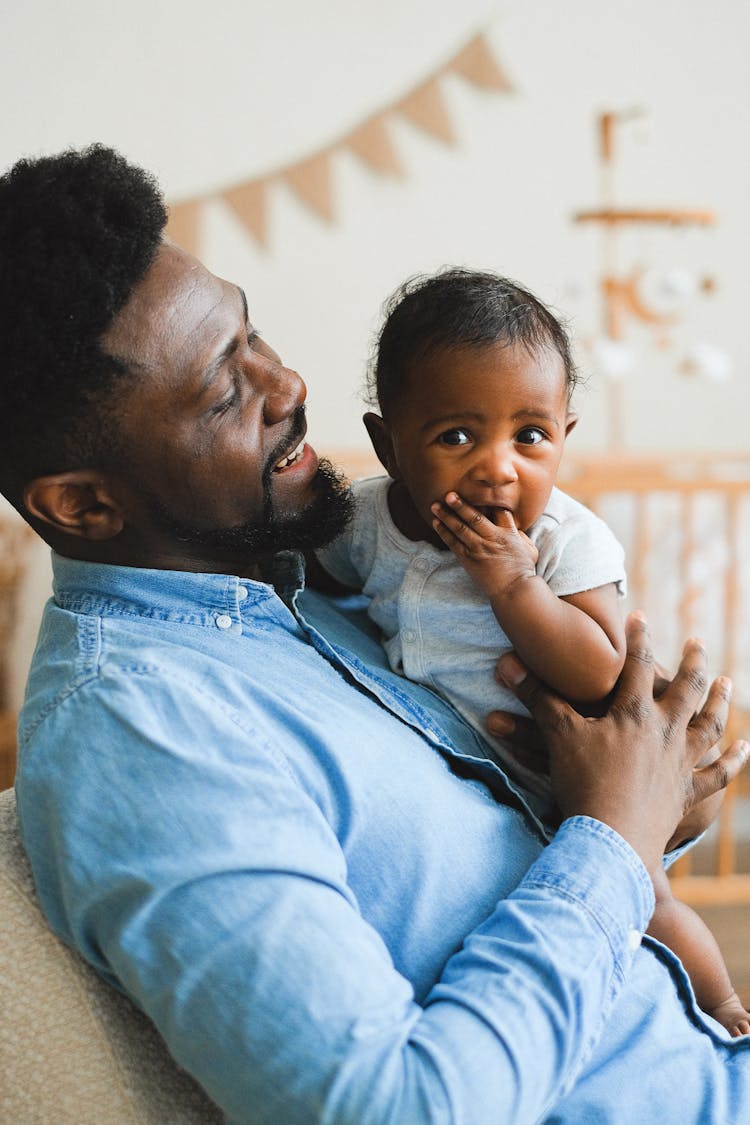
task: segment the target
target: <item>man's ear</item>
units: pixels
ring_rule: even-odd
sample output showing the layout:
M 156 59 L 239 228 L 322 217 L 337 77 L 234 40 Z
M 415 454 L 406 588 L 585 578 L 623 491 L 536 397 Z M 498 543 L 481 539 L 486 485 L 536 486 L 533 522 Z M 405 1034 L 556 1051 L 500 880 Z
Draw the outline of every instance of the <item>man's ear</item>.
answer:
M 125 522 L 122 509 L 114 497 L 105 477 L 92 470 L 78 470 L 36 478 L 25 487 L 23 497 L 24 503 L 30 515 L 47 524 L 59 532 L 92 540 L 104 540 L 113 538 L 121 532 Z
M 394 480 L 399 478 L 397 462 L 394 453 L 389 429 L 383 419 L 375 413 L 367 412 L 363 417 L 363 421 L 371 441 L 374 450 L 380 462 L 386 471 Z
M 578 421 L 578 416 L 574 411 L 569 411 L 567 415 L 566 422 L 565 437 L 567 438 L 575 427 Z

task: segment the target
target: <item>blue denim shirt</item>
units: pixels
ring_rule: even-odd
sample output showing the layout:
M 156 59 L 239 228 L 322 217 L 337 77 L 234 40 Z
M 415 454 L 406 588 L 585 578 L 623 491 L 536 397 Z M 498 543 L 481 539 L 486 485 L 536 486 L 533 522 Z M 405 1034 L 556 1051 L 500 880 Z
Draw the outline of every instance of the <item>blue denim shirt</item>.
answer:
M 393 676 L 368 628 L 317 595 L 304 594 L 297 616 L 266 585 L 233 577 L 107 567 L 56 558 L 54 598 L 46 608 L 22 714 L 17 789 L 21 827 L 47 917 L 55 931 L 152 1017 L 176 1057 L 234 1122 L 415 1122 L 713 1122 L 738 1121 L 750 1101 L 750 1051 L 696 1011 L 686 977 L 668 951 L 640 936 L 652 910 L 651 884 L 638 858 L 617 834 L 588 817 L 567 820 L 548 847 L 473 733 L 431 692 Z

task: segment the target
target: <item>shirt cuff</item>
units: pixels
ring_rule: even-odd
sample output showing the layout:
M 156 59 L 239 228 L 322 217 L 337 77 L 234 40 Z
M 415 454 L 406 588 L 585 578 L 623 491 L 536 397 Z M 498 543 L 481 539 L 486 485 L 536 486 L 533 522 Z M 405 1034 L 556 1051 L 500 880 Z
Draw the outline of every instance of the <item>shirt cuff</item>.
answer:
M 624 937 L 627 949 L 632 953 L 639 946 L 642 935 L 649 923 L 654 909 L 654 892 L 651 879 L 644 865 L 636 853 L 618 833 L 602 822 L 586 816 L 574 816 L 564 821 L 550 844 L 537 860 L 526 879 L 541 885 L 554 888 L 556 892 L 576 901 L 591 915 L 608 936 L 617 955 L 622 949 L 616 935 Z

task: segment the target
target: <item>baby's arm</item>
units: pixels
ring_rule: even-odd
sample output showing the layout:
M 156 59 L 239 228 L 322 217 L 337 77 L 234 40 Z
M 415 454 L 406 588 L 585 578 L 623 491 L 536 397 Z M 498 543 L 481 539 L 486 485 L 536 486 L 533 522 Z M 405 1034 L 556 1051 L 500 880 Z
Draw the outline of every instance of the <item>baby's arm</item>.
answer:
M 673 950 L 680 958 L 691 980 L 698 1004 L 726 1028 L 733 1037 L 750 1034 L 750 1016 L 733 988 L 720 950 L 711 932 L 702 920 L 690 907 L 674 898 L 665 872 L 661 871 L 653 878 L 657 904 L 647 932 Z
M 593 702 L 606 696 L 614 685 L 622 667 L 625 652 L 624 633 L 614 583 L 568 597 L 557 597 L 535 570 L 537 551 L 526 535 L 517 529 L 509 512 L 499 511 L 497 525 L 454 493 L 447 494 L 445 502 L 432 505 L 435 531 L 486 595 L 498 621 L 523 662 L 540 678 L 572 702 Z

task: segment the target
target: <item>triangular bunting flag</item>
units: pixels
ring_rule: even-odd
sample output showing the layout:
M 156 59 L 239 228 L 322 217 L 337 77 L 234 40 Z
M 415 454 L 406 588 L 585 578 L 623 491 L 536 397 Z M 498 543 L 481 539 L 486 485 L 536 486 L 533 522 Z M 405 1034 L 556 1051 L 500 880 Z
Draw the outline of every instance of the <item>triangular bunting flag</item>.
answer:
M 346 137 L 344 142 L 364 163 L 377 172 L 398 177 L 403 176 L 403 168 L 388 131 L 385 112 L 370 119 Z
M 202 200 L 198 199 L 178 204 L 171 204 L 168 209 L 168 220 L 166 232 L 167 237 L 191 254 L 200 255 L 200 237 Z
M 502 71 L 491 51 L 484 36 L 480 33 L 454 58 L 447 68 L 448 72 L 457 73 L 479 88 L 501 90 L 505 92 L 511 92 L 513 88 L 507 77 Z
M 395 108 L 420 128 L 448 144 L 454 144 L 456 139 L 451 121 L 447 112 L 440 87 L 438 78 L 431 78 L 397 103 Z
M 229 204 L 244 225 L 251 233 L 261 246 L 267 246 L 267 195 L 268 183 L 264 180 L 254 180 L 222 192 L 222 199 Z
M 289 168 L 282 173 L 281 177 L 293 190 L 298 197 L 319 216 L 330 222 L 334 220 L 333 189 L 330 162 L 330 150 L 327 150 Z
M 479 33 L 436 73 L 397 102 L 376 113 L 337 142 L 293 165 L 279 169 L 263 179 L 250 181 L 222 191 L 219 196 L 232 209 L 261 246 L 267 244 L 267 203 L 269 190 L 276 182 L 285 182 L 302 202 L 318 216 L 330 222 L 334 220 L 335 201 L 331 162 L 334 153 L 346 147 L 370 168 L 385 175 L 403 177 L 403 170 L 399 154 L 390 136 L 389 115 L 399 113 L 428 134 L 448 144 L 456 144 L 456 136 L 443 96 L 441 80 L 446 74 L 456 73 L 480 89 L 510 92 L 513 87 L 495 59 L 484 35 Z M 167 232 L 174 241 L 192 252 L 199 253 L 201 209 L 208 197 L 198 197 L 171 207 Z

